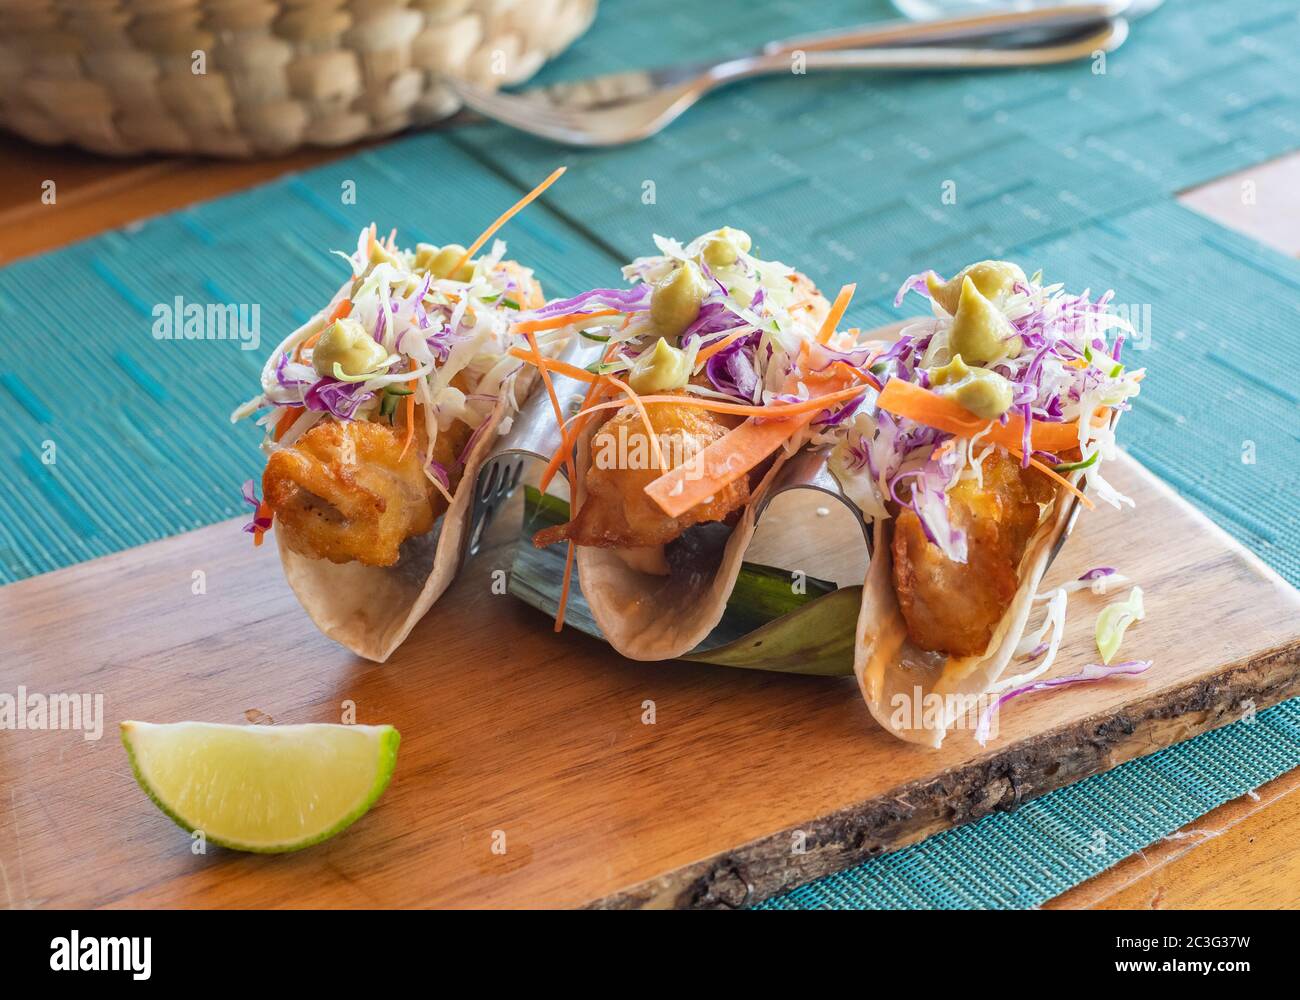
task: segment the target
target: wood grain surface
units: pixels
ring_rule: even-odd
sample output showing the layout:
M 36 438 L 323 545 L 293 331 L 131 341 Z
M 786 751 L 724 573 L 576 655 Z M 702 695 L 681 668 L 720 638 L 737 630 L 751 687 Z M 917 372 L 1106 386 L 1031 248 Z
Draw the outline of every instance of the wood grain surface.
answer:
M 873 724 L 851 680 L 783 676 L 681 663 L 633 663 L 580 634 L 553 634 L 545 617 L 490 588 L 499 553 L 477 559 L 386 666 L 359 661 L 317 634 L 284 585 L 272 546 L 254 550 L 232 521 L 0 589 L 0 690 L 103 693 L 107 720 L 103 739 L 89 742 L 78 731 L 7 733 L 0 747 L 9 800 L 0 811 L 3 888 L 12 906 L 737 906 L 1040 793 L 1238 717 L 1245 698 L 1262 707 L 1300 692 L 1300 595 L 1127 458 L 1113 477 L 1139 504 L 1136 511 L 1085 516 L 1048 579 L 1057 582 L 1130 552 L 1125 570 L 1146 588 L 1149 620 L 1130 630 L 1122 655 L 1157 661 L 1148 675 L 1019 700 L 1004 710 L 1000 738 L 983 751 L 960 731 L 938 753 L 900 744 Z M 195 857 L 189 836 L 156 811 L 135 785 L 114 728 L 118 720 L 337 721 L 350 701 L 360 722 L 396 724 L 404 738 L 394 782 L 374 811 L 340 838 L 291 857 L 244 856 L 215 848 Z M 1077 595 L 1059 669 L 1063 673 L 1095 657 L 1089 631 L 1103 597 Z M 813 507 L 789 517 L 791 538 L 820 529 Z M 207 592 L 193 593 L 197 571 Z

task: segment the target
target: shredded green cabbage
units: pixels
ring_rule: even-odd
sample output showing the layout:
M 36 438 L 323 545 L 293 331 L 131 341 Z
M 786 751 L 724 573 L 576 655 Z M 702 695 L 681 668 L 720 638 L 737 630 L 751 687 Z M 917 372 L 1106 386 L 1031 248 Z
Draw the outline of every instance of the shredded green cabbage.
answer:
M 1125 632 L 1130 625 L 1145 618 L 1142 588 L 1135 586 L 1125 600 L 1110 605 L 1103 609 L 1098 616 L 1095 633 L 1097 646 L 1104 664 L 1109 664 L 1119 649 Z

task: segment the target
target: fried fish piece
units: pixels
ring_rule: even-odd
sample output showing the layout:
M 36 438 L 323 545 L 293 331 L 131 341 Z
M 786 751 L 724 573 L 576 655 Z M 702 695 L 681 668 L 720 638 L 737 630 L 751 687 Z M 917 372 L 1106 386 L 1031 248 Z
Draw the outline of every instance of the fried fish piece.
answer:
M 407 538 L 428 532 L 447 504 L 422 470 L 427 439 L 417 416 L 417 433 L 403 456 L 403 430 L 379 422 L 326 420 L 309 430 L 294 445 L 272 452 L 263 475 L 264 496 L 274 512 L 278 530 L 292 550 L 304 556 L 340 563 L 355 561 L 374 566 L 391 566 L 398 560 L 400 546 Z M 458 420 L 434 439 L 433 458 L 448 469 L 455 490 L 456 459 L 471 431 Z
M 1019 462 L 999 448 L 983 461 L 983 485 L 965 478 L 947 492 L 951 523 L 967 534 L 967 563 L 955 563 L 926 537 L 918 516 L 907 508 L 896 518 L 892 548 L 894 585 L 911 640 L 920 648 L 960 657 L 984 653 L 994 629 L 1014 597 L 1019 583 L 1018 568 L 1029 540 L 1040 521 L 1041 507 L 1056 496 L 1054 485 L 1036 469 L 1021 469 Z
M 628 404 L 602 426 L 591 440 L 592 463 L 585 477 L 587 495 L 576 517 L 567 523 L 538 531 L 533 543 L 540 548 L 565 539 L 581 545 L 614 548 L 645 548 L 662 546 L 696 523 L 722 520 L 749 501 L 749 483 L 744 476 L 679 517 L 669 517 L 643 490 L 666 470 L 656 466 L 639 410 Z M 732 424 L 707 411 L 695 407 L 671 403 L 649 403 L 645 407 L 669 470 L 690 461 L 698 452 L 726 434 Z

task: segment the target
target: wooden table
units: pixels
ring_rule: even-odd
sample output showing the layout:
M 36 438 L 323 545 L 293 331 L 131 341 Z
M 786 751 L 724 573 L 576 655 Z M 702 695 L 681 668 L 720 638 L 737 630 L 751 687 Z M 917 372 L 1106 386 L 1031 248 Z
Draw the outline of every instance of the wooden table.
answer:
M 130 221 L 266 181 L 282 173 L 317 165 L 353 150 L 304 153 L 274 161 L 230 164 L 189 160 L 147 159 L 112 161 L 68 150 L 48 150 L 5 138 L 0 156 L 0 263 L 48 250 Z M 1300 773 L 1298 769 L 1186 826 L 1182 831 L 1053 900 L 1049 908 L 1300 907 L 1300 848 L 1293 835 L 1300 818 Z M 1293 155 L 1183 194 L 1184 203 L 1291 254 L 1300 256 L 1300 228 L 1294 191 L 1300 190 L 1300 155 Z M 57 185 L 54 205 L 42 203 L 42 183 L 50 179 Z M 1240 195 L 1247 180 L 1253 184 L 1253 203 Z

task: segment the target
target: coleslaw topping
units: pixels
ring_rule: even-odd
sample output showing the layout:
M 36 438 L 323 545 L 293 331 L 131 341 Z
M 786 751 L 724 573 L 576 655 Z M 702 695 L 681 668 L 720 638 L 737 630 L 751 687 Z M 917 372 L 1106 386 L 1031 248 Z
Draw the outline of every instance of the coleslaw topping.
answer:
M 823 346 L 814 340 L 826 303 L 809 282 L 784 263 L 760 259 L 750 253 L 748 235 L 726 228 L 705 233 L 686 243 L 655 234 L 656 254 L 638 258 L 622 269 L 631 289 L 597 288 L 520 315 L 523 323 L 568 319 L 588 339 L 608 344 L 603 360 L 587 369 L 594 374 L 625 379 L 649 362 L 662 338 L 684 355 L 685 384 L 671 387 L 702 398 L 759 405 L 811 398 L 807 386 L 801 384 L 797 393 L 789 392 L 788 379 L 792 372 L 814 373 L 833 362 L 833 351 L 847 352 L 856 347 L 855 331 L 838 332 Z M 656 313 L 657 289 L 685 269 L 697 274 L 701 282 L 694 310 L 681 329 L 667 329 Z M 732 252 L 721 256 L 710 250 L 720 240 L 726 240 Z
M 506 245 L 497 239 L 487 253 L 446 274 L 437 248 L 421 244 L 414 250 L 398 249 L 394 234 L 380 241 L 373 225 L 361 232 L 353 254 L 338 254 L 349 262 L 352 274 L 325 309 L 278 344 L 262 370 L 260 391 L 233 412 L 232 422 L 263 412 L 256 422 L 266 430 L 262 448 L 267 452 L 290 446 L 320 420 L 398 422 L 398 407 L 413 395 L 415 417 L 424 430 L 426 476 L 446 494 L 450 471 L 432 458 L 438 434 L 456 420 L 480 431 L 504 394 L 514 408 L 513 380 L 523 363 L 508 352 L 523 342 L 510 328 L 520 311 L 540 298 L 530 271 L 504 259 Z M 349 371 L 336 357 L 363 360 L 360 371 Z M 541 338 L 547 345 L 564 332 Z
M 983 460 L 998 446 L 1070 487 L 1082 477 L 1098 498 L 1114 506 L 1133 503 L 1103 477 L 1104 462 L 1115 455 L 1114 418 L 1138 392 L 1144 371 L 1125 368 L 1120 352 L 1133 327 L 1111 307 L 1113 294 L 1068 293 L 1061 284 L 1045 284 L 1040 273 L 1027 278 L 1016 265 L 988 261 L 969 266 L 947 283 L 930 271 L 910 276 L 898 290 L 897 305 L 911 292 L 928 298 L 932 315 L 909 322 L 873 362 L 872 371 L 884 379 L 884 399 L 906 400 L 907 406 L 860 405 L 840 424 L 829 427 L 822 440 L 833 444 L 831 465 L 845 492 L 870 519 L 881 519 L 904 507 L 916 512 L 927 538 L 957 563 L 966 561 L 965 538 L 949 522 L 946 492 L 962 478 L 981 479 Z

